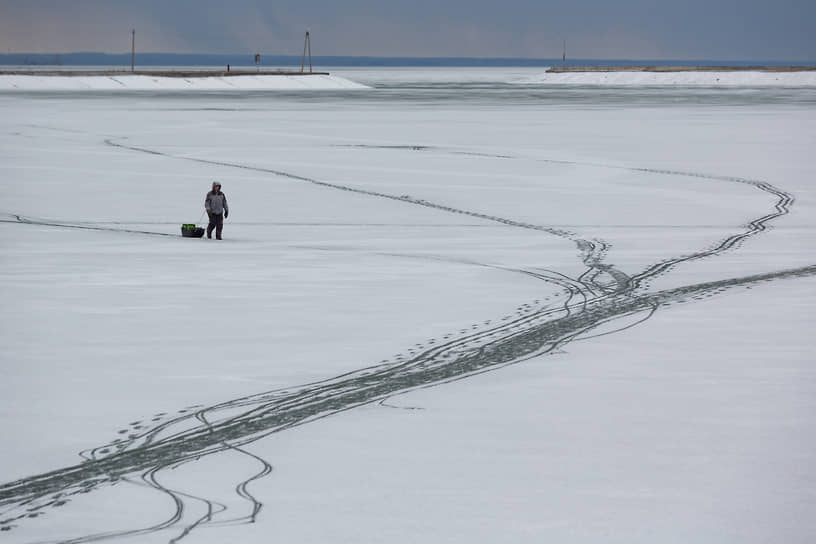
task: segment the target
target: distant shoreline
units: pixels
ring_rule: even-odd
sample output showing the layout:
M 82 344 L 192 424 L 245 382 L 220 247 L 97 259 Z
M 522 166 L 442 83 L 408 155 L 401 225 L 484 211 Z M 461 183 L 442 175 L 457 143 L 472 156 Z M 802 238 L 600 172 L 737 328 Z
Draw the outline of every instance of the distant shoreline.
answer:
M 541 67 L 561 66 L 565 63 L 560 55 L 556 58 L 528 57 L 386 57 L 365 56 L 313 55 L 313 66 L 328 67 Z M 0 53 L 0 66 L 20 68 L 51 68 L 88 66 L 96 68 L 107 67 L 118 69 L 129 69 L 131 65 L 131 53 L 107 53 L 79 52 L 63 53 L 21 53 Z M 566 58 L 566 65 L 575 67 L 608 66 L 758 66 L 814 66 L 816 60 L 770 59 L 739 60 L 733 59 L 712 60 L 708 59 L 604 59 Z M 254 56 L 249 54 L 150 53 L 137 51 L 135 57 L 136 66 L 152 68 L 162 66 L 175 69 L 187 69 L 191 67 L 204 67 L 212 69 L 229 65 L 247 70 L 256 68 Z M 260 69 L 300 69 L 304 60 L 301 55 L 277 55 L 260 53 Z
M 284 71 L 278 70 L 274 71 L 232 70 L 228 71 L 224 70 L 186 70 L 182 71 L 174 70 L 137 70 L 133 71 L 127 70 L 61 70 L 40 69 L 36 70 L 0 70 L 0 75 L 33 76 L 77 77 L 100 76 L 105 77 L 118 76 L 141 76 L 183 78 L 231 77 L 244 76 L 329 76 L 330 72 L 314 72 Z
M 548 69 L 547 73 L 591 73 L 614 72 L 645 72 L 666 73 L 689 72 L 770 72 L 779 73 L 816 71 L 816 66 L 717 66 L 637 66 L 631 65 L 629 66 L 553 66 Z

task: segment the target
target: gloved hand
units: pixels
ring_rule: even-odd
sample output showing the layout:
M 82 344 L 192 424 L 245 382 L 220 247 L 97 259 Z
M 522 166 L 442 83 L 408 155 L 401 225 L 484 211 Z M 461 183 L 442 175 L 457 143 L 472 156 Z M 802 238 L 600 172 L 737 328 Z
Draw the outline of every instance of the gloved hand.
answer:
M 224 214 L 224 215 L 225 220 L 228 216 L 228 211 L 225 211 Z

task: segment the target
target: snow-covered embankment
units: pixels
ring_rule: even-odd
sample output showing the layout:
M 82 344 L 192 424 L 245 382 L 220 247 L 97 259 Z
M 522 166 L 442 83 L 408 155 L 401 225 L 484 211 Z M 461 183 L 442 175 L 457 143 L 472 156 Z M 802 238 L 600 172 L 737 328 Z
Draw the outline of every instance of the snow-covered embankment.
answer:
M 763 71 L 691 71 L 669 72 L 627 71 L 595 71 L 579 72 L 552 73 L 548 72 L 517 80 L 513 83 L 534 85 L 538 84 L 547 85 L 551 84 L 633 86 L 663 85 L 676 86 L 711 86 L 816 87 L 816 71 L 777 72 Z
M 0 79 L 0 91 L 8 91 L 95 90 L 113 91 L 120 90 L 191 90 L 204 91 L 227 90 L 316 90 L 364 89 L 368 87 L 338 76 L 317 74 L 311 75 L 247 75 L 219 77 L 167 77 L 147 75 L 93 75 L 71 76 L 1 74 Z

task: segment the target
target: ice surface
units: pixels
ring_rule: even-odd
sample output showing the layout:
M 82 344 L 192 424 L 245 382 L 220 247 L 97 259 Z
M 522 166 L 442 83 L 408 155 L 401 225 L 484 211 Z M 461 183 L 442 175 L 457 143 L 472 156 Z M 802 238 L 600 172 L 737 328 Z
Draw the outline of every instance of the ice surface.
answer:
M 0 95 L 0 248 L 2 375 L 0 382 L 0 528 L 3 542 L 63 541 L 92 534 L 133 532 L 135 542 L 257 542 L 769 542 L 809 542 L 816 531 L 813 334 L 814 299 L 816 98 L 812 89 L 596 89 L 510 84 L 536 70 L 416 71 L 347 70 L 339 76 L 373 87 L 359 92 L 182 92 L 8 93 Z M 204 192 L 219 179 L 231 204 L 222 242 L 180 238 L 180 223 L 201 222 Z M 678 261 L 663 274 L 643 276 L 654 264 Z

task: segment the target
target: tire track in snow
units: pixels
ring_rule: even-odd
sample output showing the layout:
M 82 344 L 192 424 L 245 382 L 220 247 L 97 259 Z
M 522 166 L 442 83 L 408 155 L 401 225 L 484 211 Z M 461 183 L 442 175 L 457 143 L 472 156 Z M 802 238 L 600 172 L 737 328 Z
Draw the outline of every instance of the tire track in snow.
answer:
M 117 232 L 133 234 L 168 237 L 176 237 L 177 235 L 168 233 L 111 227 L 94 226 L 87 224 L 79 224 L 31 218 L 16 214 L 8 214 L 13 220 L 0 219 L 1 223 L 9 223 L 31 225 L 55 227 L 71 229 L 111 232 Z
M 816 275 L 816 265 L 796 269 L 692 285 L 636 296 L 618 295 L 580 303 L 581 311 L 568 311 L 572 306 L 545 311 L 549 318 L 516 330 L 508 324 L 494 328 L 499 334 L 493 339 L 485 332 L 478 333 L 485 341 L 474 344 L 473 337 L 458 338 L 427 350 L 402 363 L 372 366 L 327 380 L 292 389 L 273 391 L 241 398 L 201 409 L 158 426 L 133 439 L 121 450 L 104 456 L 93 455 L 85 463 L 0 485 L 0 507 L 24 506 L 123 481 L 131 474 L 143 472 L 143 479 L 157 489 L 166 489 L 157 481 L 157 473 L 164 469 L 195 460 L 203 456 L 243 447 L 263 437 L 400 394 L 455 381 L 524 361 L 549 352 L 614 319 L 650 311 L 659 306 L 701 298 L 725 290 L 778 280 Z M 166 490 L 177 504 L 174 515 L 162 524 L 136 531 L 91 536 L 59 541 L 73 544 L 158 531 L 174 527 L 182 518 L 184 506 L 180 493 Z M 205 417 L 208 425 L 174 431 L 173 427 L 190 419 Z M 212 510 L 184 529 L 202 526 L 214 515 Z M 0 523 L 9 524 L 10 517 Z
M 334 183 L 319 180 L 280 170 L 221 161 L 176 155 L 152 149 L 119 143 L 108 137 L 104 144 L 117 148 L 180 160 L 266 173 L 327 188 L 416 205 L 456 214 L 472 217 L 515 227 L 529 229 L 547 233 L 573 241 L 582 253 L 584 263 L 591 267 L 598 259 L 597 253 L 599 246 L 606 244 L 597 240 L 586 240 L 567 230 L 544 226 L 458 208 L 411 197 L 406 195 L 396 195 Z
M 514 221 L 410 198 L 338 185 L 278 171 L 209 160 L 174 156 L 152 150 L 127 146 L 107 141 L 109 145 L 161 156 L 265 172 L 332 188 L 420 205 L 565 237 L 576 243 L 588 268 L 577 280 L 549 271 L 513 270 L 561 286 L 568 296 L 561 307 L 541 309 L 505 323 L 440 343 L 396 362 L 384 363 L 291 390 L 272 391 L 233 400 L 178 417 L 89 452 L 86 463 L 0 486 L 0 507 L 8 507 L 6 513 L 29 507 L 22 516 L 0 519 L 0 527 L 8 527 L 34 509 L 61 505 L 73 494 L 86 493 L 102 485 L 128 481 L 128 476 L 143 470 L 142 479 L 153 488 L 169 495 L 176 506 L 174 515 L 161 524 L 139 530 L 88 536 L 62 542 L 79 543 L 160 531 L 180 525 L 184 511 L 184 497 L 207 504 L 207 513 L 187 524 L 172 542 L 177 542 L 197 528 L 210 524 L 227 507 L 202 498 L 163 488 L 155 475 L 162 470 L 177 467 L 206 455 L 232 450 L 253 457 L 263 468 L 235 487 L 236 493 L 252 504 L 252 515 L 217 523 L 253 522 L 262 506 L 246 489 L 250 483 L 272 472 L 269 463 L 242 448 L 265 436 L 335 414 L 421 388 L 433 387 L 535 358 L 573 340 L 592 338 L 586 335 L 597 328 L 627 317 L 642 315 L 636 322 L 594 336 L 600 336 L 635 326 L 652 316 L 659 307 L 752 283 L 816 274 L 816 266 L 775 273 L 694 285 L 650 294 L 636 294 L 636 290 L 652 279 L 683 262 L 711 257 L 738 246 L 746 239 L 765 230 L 767 223 L 789 212 L 794 198 L 769 184 L 740 178 L 720 178 L 700 174 L 635 168 L 628 170 L 677 175 L 687 175 L 747 183 L 778 197 L 775 212 L 750 221 L 745 230 L 728 237 L 707 250 L 657 263 L 632 278 L 600 262 L 609 246 L 602 241 L 584 241 L 571 232 Z M 613 280 L 602 285 L 595 278 L 605 273 Z
M 766 230 L 770 222 L 789 213 L 795 200 L 793 196 L 765 181 L 737 176 L 727 176 L 707 174 L 693 171 L 617 165 L 585 161 L 577 161 L 554 159 L 528 158 L 504 154 L 476 152 L 445 148 L 428 145 L 386 145 L 344 144 L 337 147 L 383 150 L 394 150 L 428 152 L 502 159 L 523 160 L 530 160 L 541 163 L 602 168 L 663 175 L 694 178 L 742 184 L 753 187 L 770 195 L 776 199 L 774 207 L 776 211 L 751 220 L 746 226 L 746 230 L 729 236 L 706 249 L 691 254 L 670 258 L 651 265 L 630 279 L 628 287 L 634 289 L 644 285 L 649 285 L 647 281 L 665 273 L 680 264 L 715 256 L 729 250 L 738 248 L 745 240 Z M 589 277 L 599 269 L 620 275 L 620 271 L 595 267 L 580 277 Z

